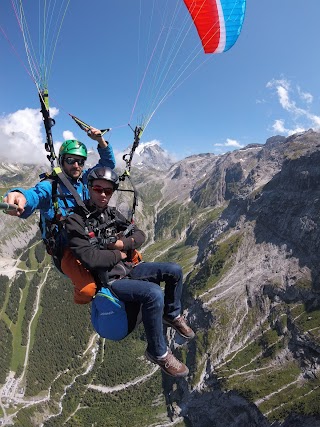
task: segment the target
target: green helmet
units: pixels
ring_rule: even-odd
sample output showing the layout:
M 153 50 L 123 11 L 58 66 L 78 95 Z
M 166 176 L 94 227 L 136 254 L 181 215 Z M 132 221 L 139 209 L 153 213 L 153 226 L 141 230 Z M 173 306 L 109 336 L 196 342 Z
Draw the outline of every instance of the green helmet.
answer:
M 61 161 L 62 157 L 66 155 L 78 155 L 87 158 L 87 149 L 85 145 L 81 142 L 77 140 L 66 140 L 61 146 L 59 152 L 59 160 Z

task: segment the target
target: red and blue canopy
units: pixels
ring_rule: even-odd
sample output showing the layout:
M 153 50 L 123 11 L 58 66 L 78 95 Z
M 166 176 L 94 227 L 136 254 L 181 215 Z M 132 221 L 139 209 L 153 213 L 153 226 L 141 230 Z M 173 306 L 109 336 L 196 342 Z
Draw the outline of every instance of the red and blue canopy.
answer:
M 220 53 L 226 51 L 232 47 L 236 41 L 240 33 L 244 17 L 246 0 L 183 0 L 187 7 L 196 27 L 204 49 L 205 53 Z

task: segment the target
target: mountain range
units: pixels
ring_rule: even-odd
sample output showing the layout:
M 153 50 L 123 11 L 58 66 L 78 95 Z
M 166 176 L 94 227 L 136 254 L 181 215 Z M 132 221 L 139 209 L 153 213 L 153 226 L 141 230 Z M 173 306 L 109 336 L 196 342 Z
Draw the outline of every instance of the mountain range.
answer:
M 90 306 L 74 306 L 72 299 L 72 285 L 53 268 L 39 238 L 36 214 L 24 222 L 2 214 L 0 220 L 0 330 L 0 417 L 2 425 L 29 426 L 126 426 L 154 427 L 158 426 L 217 427 L 320 427 L 320 391 L 319 368 L 320 342 L 320 266 L 319 261 L 320 227 L 320 133 L 310 130 L 289 137 L 277 136 L 268 139 L 265 144 L 255 144 L 221 155 L 209 153 L 191 156 L 174 162 L 158 144 L 146 144 L 136 152 L 131 178 L 139 194 L 135 218 L 138 225 L 146 231 L 147 239 L 142 251 L 145 261 L 170 261 L 180 263 L 184 272 L 183 311 L 197 335 L 189 344 L 168 327 L 165 331 L 171 350 L 189 366 L 190 374 L 187 379 L 175 379 L 167 376 L 143 358 L 146 343 L 142 326 L 120 343 L 107 342 L 95 334 L 90 323 Z M 40 167 L 0 163 L 0 192 L 18 185 L 27 187 L 36 182 Z M 117 204 L 130 204 L 130 199 L 118 192 Z M 123 181 L 122 186 L 127 188 L 131 184 Z

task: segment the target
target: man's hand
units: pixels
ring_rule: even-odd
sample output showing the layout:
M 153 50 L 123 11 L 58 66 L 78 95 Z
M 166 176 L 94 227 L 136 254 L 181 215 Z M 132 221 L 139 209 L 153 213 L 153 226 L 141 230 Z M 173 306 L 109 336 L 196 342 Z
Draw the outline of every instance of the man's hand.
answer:
M 123 251 L 124 245 L 123 241 L 122 240 L 118 240 L 114 243 L 109 243 L 107 246 L 107 248 L 112 250 L 116 249 L 120 251 L 122 261 L 123 259 L 124 261 L 127 257 L 127 253 Z
M 10 210 L 6 211 L 7 214 L 13 216 L 17 216 L 19 217 L 24 211 L 25 206 L 27 202 L 25 197 L 22 193 L 13 191 L 7 194 L 7 195 L 3 200 L 4 202 L 10 204 L 14 204 L 18 206 L 16 210 Z
M 100 130 L 96 128 L 90 127 L 87 131 L 87 135 L 93 140 L 97 141 L 100 147 L 103 148 L 107 147 L 108 143 L 104 139 L 102 135 Z
M 116 249 L 122 251 L 124 247 L 124 244 L 122 240 L 118 240 L 114 243 L 109 243 L 107 246 L 108 249 L 114 250 Z

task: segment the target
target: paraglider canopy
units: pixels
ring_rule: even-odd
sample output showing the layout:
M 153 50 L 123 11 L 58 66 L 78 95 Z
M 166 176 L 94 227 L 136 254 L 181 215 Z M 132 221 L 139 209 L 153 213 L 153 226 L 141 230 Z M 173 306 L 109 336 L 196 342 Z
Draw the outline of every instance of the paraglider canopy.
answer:
M 226 51 L 232 47 L 236 41 L 240 33 L 244 17 L 245 1 L 233 0 L 183 0 L 187 7 L 196 27 L 205 53 L 220 53 Z

